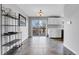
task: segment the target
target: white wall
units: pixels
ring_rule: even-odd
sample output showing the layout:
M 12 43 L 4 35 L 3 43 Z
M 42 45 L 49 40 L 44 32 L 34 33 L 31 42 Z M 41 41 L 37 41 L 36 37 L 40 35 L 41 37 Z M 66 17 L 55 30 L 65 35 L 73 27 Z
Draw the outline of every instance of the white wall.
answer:
M 72 22 L 72 24 L 67 24 L 67 22 L 65 22 L 64 27 L 64 46 L 65 46 L 69 49 L 76 54 L 79 54 L 79 45 L 78 47 L 79 43 L 79 4 L 74 5 L 76 4 L 71 4 L 69 5 L 65 5 L 64 8 L 64 17 L 67 19 L 64 19 L 68 21 L 69 20 L 73 21 Z

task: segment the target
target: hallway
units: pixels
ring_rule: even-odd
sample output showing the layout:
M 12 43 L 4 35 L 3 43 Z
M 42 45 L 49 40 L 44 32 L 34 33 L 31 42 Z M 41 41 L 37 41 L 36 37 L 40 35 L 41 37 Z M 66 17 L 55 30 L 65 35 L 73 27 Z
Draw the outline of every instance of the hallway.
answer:
M 59 41 L 52 39 L 46 39 L 48 38 L 41 36 L 42 37 L 35 36 L 37 37 L 34 37 L 30 39 L 25 40 L 22 47 L 21 47 L 16 51 L 15 55 L 62 55 L 63 53 L 63 43 L 60 41 Z

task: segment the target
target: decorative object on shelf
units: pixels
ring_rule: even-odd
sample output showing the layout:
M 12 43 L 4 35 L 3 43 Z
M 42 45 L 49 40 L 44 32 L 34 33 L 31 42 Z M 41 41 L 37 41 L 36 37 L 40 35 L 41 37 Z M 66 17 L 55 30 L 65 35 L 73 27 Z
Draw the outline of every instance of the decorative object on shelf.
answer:
M 2 14 L 5 15 L 9 15 L 11 13 L 11 9 L 9 8 L 2 7 Z
M 9 15 L 11 11 L 11 9 L 10 8 L 6 8 L 5 13 Z
M 7 16 L 12 18 L 19 19 L 16 17 L 16 13 L 14 12 L 9 8 L 2 7 L 2 14 L 3 16 Z
M 26 17 L 22 16 L 24 15 L 19 14 L 19 23 L 18 21 L 19 26 L 26 26 Z
M 5 7 L 2 7 L 2 14 L 5 14 Z

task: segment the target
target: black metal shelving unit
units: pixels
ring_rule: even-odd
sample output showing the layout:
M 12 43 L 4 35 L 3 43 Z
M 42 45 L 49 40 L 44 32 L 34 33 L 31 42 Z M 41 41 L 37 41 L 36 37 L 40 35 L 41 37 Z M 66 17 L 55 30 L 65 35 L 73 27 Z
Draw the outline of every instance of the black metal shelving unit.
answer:
M 14 40 L 9 42 L 3 45 L 4 46 L 10 46 L 19 41 L 21 39 L 16 39 Z
M 8 54 L 10 55 L 17 49 L 22 45 L 22 42 L 21 41 L 22 41 L 22 37 L 21 36 L 22 36 L 22 33 L 20 32 L 20 26 L 18 25 L 19 19 L 18 17 L 16 17 L 16 13 L 15 13 L 15 16 L 9 15 L 9 14 L 3 14 L 2 12 L 3 12 L 2 8 L 1 8 L 1 17 L 3 18 L 1 20 L 2 22 L 1 22 L 1 53 L 2 55 L 8 55 Z M 5 50 L 4 50 L 5 47 Z M 11 23 L 10 22 L 11 21 Z M 5 41 L 3 42 L 3 41 Z M 8 48 L 7 47 L 8 47 Z M 5 50 L 6 50 L 6 51 Z

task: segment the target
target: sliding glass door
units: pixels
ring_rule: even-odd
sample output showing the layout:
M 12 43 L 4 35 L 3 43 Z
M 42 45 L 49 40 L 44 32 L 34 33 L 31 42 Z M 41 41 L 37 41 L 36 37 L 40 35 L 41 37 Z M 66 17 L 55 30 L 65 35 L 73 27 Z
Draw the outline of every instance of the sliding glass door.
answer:
M 32 36 L 46 36 L 46 32 L 47 26 L 46 28 L 47 22 L 47 20 L 32 20 Z

